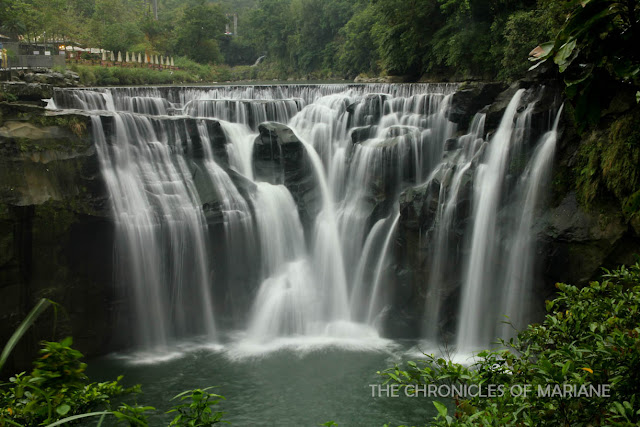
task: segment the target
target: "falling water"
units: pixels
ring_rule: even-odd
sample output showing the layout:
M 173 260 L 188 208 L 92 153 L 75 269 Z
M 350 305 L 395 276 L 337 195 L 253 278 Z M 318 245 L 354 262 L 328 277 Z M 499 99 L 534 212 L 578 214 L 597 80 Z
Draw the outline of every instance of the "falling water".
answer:
M 475 176 L 474 203 L 474 222 L 471 240 L 471 248 L 463 286 L 459 324 L 457 334 L 457 349 L 462 352 L 482 347 L 495 338 L 493 334 L 495 320 L 488 310 L 492 299 L 491 286 L 487 289 L 486 284 L 492 282 L 495 275 L 496 238 L 497 214 L 514 126 L 514 119 L 524 91 L 520 89 L 509 103 L 496 133 L 491 140 L 487 154 L 487 163 L 479 165 Z
M 455 242 L 456 227 L 455 222 L 458 207 L 461 203 L 463 194 L 462 189 L 465 177 L 469 178 L 469 172 L 476 154 L 483 141 L 485 114 L 477 114 L 472 121 L 469 134 L 462 136 L 459 141 L 460 147 L 454 154 L 448 153 L 441 166 L 432 176 L 431 180 L 441 178 L 438 205 L 435 222 L 437 227 L 434 236 L 434 253 L 431 260 L 423 323 L 423 336 L 428 342 L 437 343 L 441 334 L 442 307 L 452 270 L 456 268 L 458 255 L 455 246 L 450 242 Z
M 131 292 L 136 305 L 135 316 L 138 343 L 143 346 L 165 346 L 172 337 L 204 332 L 211 337 L 216 337 L 211 295 L 208 280 L 209 267 L 206 244 L 202 231 L 206 226 L 198 197 L 190 181 L 184 178 L 190 175 L 182 154 L 169 144 L 168 134 L 156 135 L 150 119 L 125 113 L 113 117 L 115 132 L 110 142 L 106 139 L 99 116 L 92 116 L 95 143 L 98 150 L 116 221 L 117 233 L 116 253 L 121 274 L 118 278 L 119 284 Z
M 503 282 L 503 287 L 506 291 L 499 310 L 508 318 L 509 324 L 505 324 L 499 336 L 505 338 L 513 335 L 514 328 L 519 330 L 525 327 L 531 320 L 528 303 L 532 298 L 532 287 L 535 276 L 534 265 L 535 257 L 533 251 L 535 250 L 533 233 L 534 215 L 537 206 L 540 202 L 544 190 L 548 184 L 550 172 L 553 162 L 558 134 L 558 127 L 563 108 L 561 107 L 556 116 L 552 129 L 544 135 L 536 148 L 526 169 L 520 184 L 523 196 L 519 204 L 522 206 L 517 225 L 517 231 L 509 249 L 509 255 L 508 267 Z
M 116 224 L 118 282 L 132 298 L 134 324 L 139 346 L 163 346 L 177 337 L 201 334 L 219 338 L 215 324 L 240 332 L 243 341 L 259 346 L 285 338 L 317 336 L 371 340 L 384 328 L 385 314 L 392 307 L 396 232 L 401 228 L 400 195 L 409 188 L 434 188 L 437 205 L 433 222 L 418 237 L 429 250 L 427 276 L 421 279 L 426 288 L 423 336 L 437 342 L 447 303 L 455 292 L 455 280 L 462 281 L 457 338 L 458 347 L 464 350 L 487 344 L 497 332 L 496 316 L 484 314 L 498 294 L 504 313 L 515 317 L 525 312 L 522 296 L 533 275 L 532 211 L 543 195 L 544 184 L 553 156 L 558 123 L 534 151 L 526 146 L 532 103 L 519 113 L 525 91 L 516 92 L 490 142 L 484 142 L 485 114 L 477 114 L 465 135 L 448 118 L 456 85 L 399 84 L 353 85 L 226 86 L 189 88 L 121 88 L 56 91 L 51 107 L 81 109 L 91 111 L 94 137 Z M 264 160 L 284 177 L 285 162 L 294 162 L 295 176 L 268 182 L 256 170 L 255 145 L 263 138 L 263 122 L 285 123 L 293 132 L 289 139 L 300 146 L 300 158 L 285 159 L 282 150 Z M 498 225 L 500 208 L 506 199 L 507 171 L 512 156 L 526 156 L 533 153 L 517 185 L 524 197 L 517 218 L 517 237 L 503 242 L 504 232 Z M 506 272 L 500 276 L 496 262 L 503 244 L 510 245 Z M 497 289 L 494 283 L 499 275 L 503 286 L 518 280 L 524 288 Z M 306 188 L 300 177 L 311 179 L 314 189 Z

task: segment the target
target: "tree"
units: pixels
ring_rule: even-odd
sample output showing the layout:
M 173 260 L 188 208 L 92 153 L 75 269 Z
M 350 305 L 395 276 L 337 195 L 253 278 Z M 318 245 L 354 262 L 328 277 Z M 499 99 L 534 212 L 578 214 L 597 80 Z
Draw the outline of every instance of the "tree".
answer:
M 343 41 L 338 52 L 338 65 L 339 69 L 350 76 L 354 76 L 360 73 L 372 72 L 376 73 L 380 70 L 378 63 L 380 59 L 378 53 L 378 48 L 375 37 L 372 33 L 372 29 L 375 24 L 377 19 L 375 6 L 368 5 L 355 14 L 340 31 Z
M 144 36 L 138 24 L 144 13 L 144 5 L 143 0 L 95 0 L 95 5 L 93 15 L 90 22 L 90 31 L 92 42 L 103 48 L 115 52 L 128 50 L 134 45 L 141 42 Z
M 178 26 L 175 49 L 177 53 L 186 56 L 195 61 L 202 63 L 218 63 L 222 61 L 219 45 L 217 39 L 223 35 L 225 26 L 226 19 L 219 5 L 206 4 L 204 0 L 194 0 L 186 8 Z
M 373 2 L 375 6 L 375 14 L 379 17 L 373 28 L 373 35 L 377 42 L 382 67 L 390 74 L 407 74 L 420 75 L 428 64 L 433 60 L 430 43 L 434 35 L 444 24 L 437 0 L 378 0 Z
M 287 47 L 288 39 L 293 35 L 293 23 L 291 17 L 290 0 L 261 0 L 258 5 L 258 8 L 251 11 L 248 18 L 249 23 L 248 27 L 251 28 L 251 32 L 248 36 L 249 41 L 255 48 L 258 53 L 266 53 L 268 57 L 279 61 L 284 64 L 289 64 L 290 60 Z

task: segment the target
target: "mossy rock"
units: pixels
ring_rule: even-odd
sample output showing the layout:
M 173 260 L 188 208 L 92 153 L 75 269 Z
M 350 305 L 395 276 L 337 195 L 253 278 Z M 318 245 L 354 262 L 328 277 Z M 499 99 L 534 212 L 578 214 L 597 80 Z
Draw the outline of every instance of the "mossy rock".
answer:
M 635 114 L 627 115 L 613 123 L 610 129 L 608 143 L 603 148 L 601 165 L 604 181 L 608 189 L 614 193 L 620 200 L 624 200 L 640 188 L 640 111 L 636 111 Z
M 625 209 L 625 215 L 633 213 L 629 209 L 633 209 L 634 203 L 629 203 L 629 199 L 640 189 L 640 109 L 636 108 L 634 112 L 625 115 L 614 121 L 606 131 L 600 130 L 595 130 L 591 132 L 581 146 L 578 155 L 578 164 L 575 170 L 579 202 L 588 208 L 606 201 L 608 195 L 612 195 L 618 200 L 621 206 L 630 206 Z

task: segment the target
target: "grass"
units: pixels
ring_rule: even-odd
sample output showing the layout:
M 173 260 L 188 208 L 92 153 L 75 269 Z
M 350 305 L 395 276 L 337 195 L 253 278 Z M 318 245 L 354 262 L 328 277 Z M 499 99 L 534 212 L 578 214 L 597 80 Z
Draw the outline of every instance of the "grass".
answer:
M 163 70 L 144 68 L 104 67 L 97 65 L 89 65 L 73 64 L 68 67 L 80 75 L 80 83 L 85 86 L 116 86 L 139 85 L 183 84 L 194 83 L 213 83 L 235 81 L 247 81 L 261 78 L 260 67 L 242 66 L 230 67 L 226 65 L 203 65 L 185 58 L 176 58 L 175 65 L 177 70 Z

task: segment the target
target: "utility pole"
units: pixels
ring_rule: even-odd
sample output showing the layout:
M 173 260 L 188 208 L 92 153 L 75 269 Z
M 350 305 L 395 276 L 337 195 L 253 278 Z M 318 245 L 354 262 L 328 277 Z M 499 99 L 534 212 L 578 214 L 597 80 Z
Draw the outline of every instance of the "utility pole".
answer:
M 158 7 L 157 0 L 145 0 L 145 3 L 147 3 L 150 5 L 150 9 L 152 9 L 154 18 L 156 20 L 158 20 Z
M 239 14 L 235 13 L 233 15 L 233 22 L 234 30 L 233 35 L 236 36 L 237 36 L 238 24 L 238 15 Z

